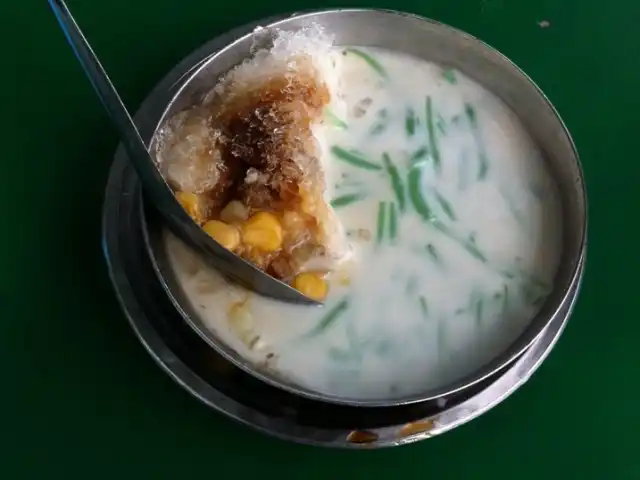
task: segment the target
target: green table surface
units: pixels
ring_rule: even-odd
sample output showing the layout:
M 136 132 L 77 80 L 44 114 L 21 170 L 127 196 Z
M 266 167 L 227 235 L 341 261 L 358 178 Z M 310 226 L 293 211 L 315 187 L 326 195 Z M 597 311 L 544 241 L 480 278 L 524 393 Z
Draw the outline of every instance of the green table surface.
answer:
M 585 279 L 578 306 L 559 344 L 532 380 L 497 408 L 455 431 L 411 446 L 377 451 L 336 451 L 284 443 L 233 423 L 198 403 L 160 371 L 136 340 L 118 306 L 108 280 L 100 246 L 100 211 L 106 177 L 118 140 L 43 0 L 5 0 L 0 7 L 4 58 L 0 81 L 2 92 L 2 160 L 0 270 L 0 478 L 169 478 L 276 475 L 280 478 L 386 478 L 517 479 L 550 478 L 640 479 L 638 391 L 640 356 L 635 279 L 640 265 L 637 236 L 639 159 L 640 3 L 629 0 L 441 0 L 353 1 L 348 5 L 333 1 L 111 0 L 70 0 L 71 7 L 127 103 L 134 110 L 156 82 L 184 56 L 210 38 L 244 22 L 272 14 L 314 7 L 371 6 L 400 9 L 430 17 L 470 32 L 502 51 L 532 76 L 561 112 L 579 148 L 586 175 L 590 204 L 590 246 Z

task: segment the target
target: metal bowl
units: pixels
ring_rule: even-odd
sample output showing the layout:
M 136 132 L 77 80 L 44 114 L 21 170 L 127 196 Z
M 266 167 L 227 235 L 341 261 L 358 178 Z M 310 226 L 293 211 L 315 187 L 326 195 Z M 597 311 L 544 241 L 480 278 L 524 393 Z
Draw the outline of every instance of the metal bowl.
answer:
M 570 288 L 581 276 L 580 264 L 584 257 L 586 245 L 586 195 L 581 168 L 575 147 L 559 115 L 545 96 L 523 72 L 500 53 L 468 34 L 428 19 L 394 11 L 342 9 L 296 14 L 279 20 L 269 19 L 259 23 L 264 27 L 285 30 L 295 30 L 312 23 L 321 25 L 336 37 L 336 44 L 381 47 L 401 52 L 458 69 L 501 98 L 518 116 L 542 152 L 559 187 L 563 212 L 563 246 L 561 263 L 555 277 L 554 288 L 540 312 L 518 338 L 504 351 L 470 375 L 448 385 L 405 398 L 382 400 L 357 400 L 321 394 L 291 382 L 271 372 L 259 369 L 236 352 L 206 328 L 181 292 L 161 246 L 156 222 L 149 223 L 153 228 L 145 233 L 149 252 L 155 269 L 167 293 L 186 322 L 214 349 L 239 368 L 271 385 L 300 396 L 334 404 L 375 407 L 385 407 L 429 401 L 454 394 L 479 383 L 509 366 L 526 350 L 552 321 L 566 314 L 560 306 L 578 293 Z M 146 141 L 150 141 L 163 123 L 174 114 L 189 106 L 199 103 L 215 84 L 218 77 L 249 56 L 254 38 L 251 29 L 237 30 L 206 44 L 176 67 L 186 72 L 165 91 L 156 93 L 148 100 L 156 103 L 156 114 L 145 116 L 139 126 Z M 166 106 L 162 112 L 160 105 Z

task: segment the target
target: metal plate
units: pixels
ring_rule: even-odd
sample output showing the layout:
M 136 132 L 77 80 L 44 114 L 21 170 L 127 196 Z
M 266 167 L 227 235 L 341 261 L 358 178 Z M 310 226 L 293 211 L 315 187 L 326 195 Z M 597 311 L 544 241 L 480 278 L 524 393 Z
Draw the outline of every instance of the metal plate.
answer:
M 260 382 L 220 356 L 184 323 L 156 277 L 147 253 L 142 233 L 140 213 L 141 192 L 137 177 L 123 158 L 118 158 L 112 168 L 105 201 L 103 246 L 113 284 L 122 307 L 137 336 L 153 358 L 176 382 L 205 404 L 240 422 L 277 437 L 301 443 L 344 448 L 375 448 L 405 444 L 445 432 L 478 416 L 504 399 L 529 378 L 549 352 L 560 334 L 573 307 L 575 295 L 562 307 L 562 315 L 552 322 L 530 349 L 503 374 L 447 399 L 401 407 L 379 408 L 358 408 L 332 405 L 299 397 Z M 571 288 L 575 294 L 580 285 L 577 281 Z
M 555 342 L 570 313 L 581 278 L 582 257 L 580 261 L 580 271 L 558 315 L 528 350 L 506 373 L 502 371 L 469 389 L 463 390 L 452 396 L 402 407 L 382 408 L 359 408 L 332 405 L 299 397 L 267 385 L 225 360 L 188 327 L 175 309 L 155 275 L 144 245 L 141 229 L 141 195 L 137 178 L 123 151 L 119 148 L 111 173 L 105 197 L 103 225 L 103 244 L 112 281 L 122 307 L 141 342 L 160 366 L 179 384 L 204 403 L 226 415 L 266 433 L 296 442 L 327 446 L 353 448 L 363 447 L 374 448 L 405 444 L 444 432 L 481 414 L 503 399 L 525 381 L 539 365 Z M 241 27 L 208 43 L 179 64 L 156 88 L 143 104 L 135 119 L 145 140 L 150 138 L 164 109 L 186 78 L 214 52 L 242 34 L 254 28 L 253 24 Z

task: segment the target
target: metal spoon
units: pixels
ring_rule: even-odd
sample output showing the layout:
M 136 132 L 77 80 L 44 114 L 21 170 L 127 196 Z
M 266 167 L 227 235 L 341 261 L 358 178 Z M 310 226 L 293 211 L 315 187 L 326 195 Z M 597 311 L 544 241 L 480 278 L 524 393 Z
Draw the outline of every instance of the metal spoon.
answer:
M 47 0 L 77 58 L 103 104 L 118 132 L 148 197 L 165 219 L 170 229 L 184 241 L 201 253 L 212 266 L 231 279 L 260 294 L 280 300 L 293 303 L 315 305 L 320 303 L 307 297 L 297 290 L 265 273 L 249 262 L 234 254 L 216 242 L 196 224 L 177 201 L 172 191 L 158 170 L 124 104 L 63 0 Z

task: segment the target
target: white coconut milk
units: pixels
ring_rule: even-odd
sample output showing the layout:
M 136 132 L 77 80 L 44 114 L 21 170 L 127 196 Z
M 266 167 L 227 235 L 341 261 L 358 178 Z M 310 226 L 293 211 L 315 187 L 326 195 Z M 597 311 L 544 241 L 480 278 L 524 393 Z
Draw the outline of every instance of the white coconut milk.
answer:
M 550 290 L 560 255 L 560 209 L 557 193 L 540 154 L 512 112 L 492 94 L 458 72 L 408 56 L 377 49 L 336 50 L 333 54 L 343 71 L 324 125 L 318 127 L 330 199 L 349 235 L 354 251 L 353 261 L 332 276 L 329 296 L 323 309 L 294 306 L 263 298 L 225 282 L 175 239 L 167 234 L 167 249 L 182 288 L 207 326 L 246 358 L 268 364 L 271 370 L 313 390 L 343 397 L 377 399 L 418 393 L 457 380 L 493 358 L 522 332 Z

